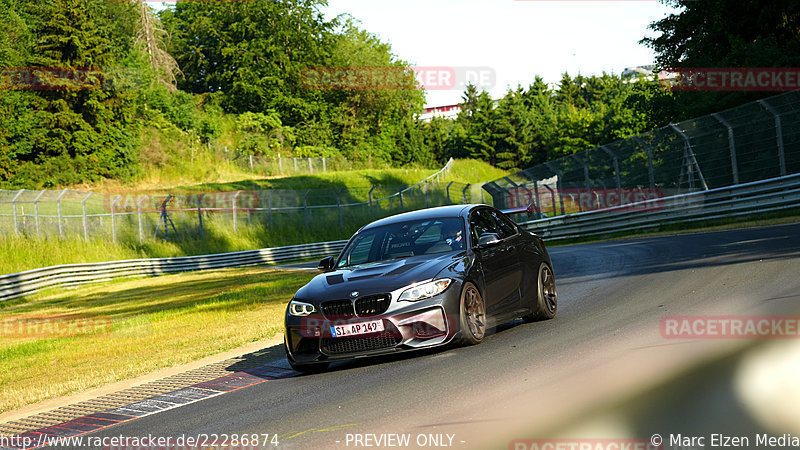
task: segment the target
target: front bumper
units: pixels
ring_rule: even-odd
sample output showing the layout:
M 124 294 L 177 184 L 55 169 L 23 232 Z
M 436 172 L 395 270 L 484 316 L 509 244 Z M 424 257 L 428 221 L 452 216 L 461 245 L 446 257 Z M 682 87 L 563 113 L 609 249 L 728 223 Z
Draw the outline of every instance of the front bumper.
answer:
M 417 302 L 397 302 L 393 300 L 385 313 L 373 316 L 356 316 L 344 319 L 327 317 L 319 311 L 306 317 L 286 316 L 285 344 L 288 358 L 297 364 L 308 364 L 350 359 L 433 347 L 447 344 L 457 335 L 459 327 L 459 306 L 461 285 L 454 282 L 449 288 L 439 295 Z M 378 320 L 382 322 L 384 331 L 344 337 L 333 337 L 331 330 L 331 326 L 363 323 Z

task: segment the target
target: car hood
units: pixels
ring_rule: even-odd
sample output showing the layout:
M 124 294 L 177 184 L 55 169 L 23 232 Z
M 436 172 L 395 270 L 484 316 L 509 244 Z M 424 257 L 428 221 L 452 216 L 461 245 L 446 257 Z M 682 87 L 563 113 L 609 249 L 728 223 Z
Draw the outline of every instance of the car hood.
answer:
M 346 299 L 351 298 L 351 293 L 358 291 L 357 297 L 368 295 L 387 293 L 411 284 L 431 279 L 437 276 L 440 272 L 453 273 L 463 272 L 466 264 L 465 252 L 449 252 L 438 255 L 424 255 L 396 260 L 383 261 L 366 265 L 348 267 L 318 275 L 296 293 L 295 298 L 312 302 Z

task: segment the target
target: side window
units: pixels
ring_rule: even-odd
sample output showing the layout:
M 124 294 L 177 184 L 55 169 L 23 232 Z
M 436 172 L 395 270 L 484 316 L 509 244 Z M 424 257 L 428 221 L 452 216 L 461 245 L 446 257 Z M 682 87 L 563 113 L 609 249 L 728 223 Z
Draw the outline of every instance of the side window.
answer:
M 487 233 L 499 233 L 493 219 L 487 214 L 488 210 L 478 210 L 471 215 L 470 222 L 471 236 L 472 238 L 473 246 L 477 244 L 481 235 Z
M 501 231 L 502 229 L 501 238 L 505 239 L 507 237 L 517 234 L 517 229 L 513 223 L 505 216 L 494 211 L 492 211 L 491 214 L 498 226 Z

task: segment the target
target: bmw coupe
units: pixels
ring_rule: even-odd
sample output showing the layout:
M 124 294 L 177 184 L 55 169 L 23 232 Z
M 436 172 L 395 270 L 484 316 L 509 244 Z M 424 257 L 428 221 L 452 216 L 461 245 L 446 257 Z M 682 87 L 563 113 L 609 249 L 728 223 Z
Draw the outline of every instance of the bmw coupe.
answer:
M 552 263 L 542 239 L 518 226 L 501 212 L 487 205 L 455 205 L 408 212 L 378 220 L 363 227 L 352 236 L 338 257 L 326 257 L 319 264 L 320 273 L 297 292 L 287 307 L 285 322 L 285 350 L 291 366 L 300 371 L 324 371 L 332 361 L 427 348 L 454 343 L 469 345 L 482 342 L 489 328 L 517 318 L 532 321 L 554 318 L 557 311 L 557 293 Z

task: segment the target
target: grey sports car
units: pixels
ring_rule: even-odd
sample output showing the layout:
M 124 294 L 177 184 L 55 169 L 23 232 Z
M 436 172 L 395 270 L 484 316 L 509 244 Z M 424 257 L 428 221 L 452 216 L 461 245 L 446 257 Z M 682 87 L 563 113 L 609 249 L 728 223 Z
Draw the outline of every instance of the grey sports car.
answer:
M 557 294 L 552 264 L 542 239 L 518 226 L 499 211 L 486 205 L 454 205 L 409 212 L 378 220 L 362 228 L 352 236 L 338 258 L 328 257 L 319 262 L 321 273 L 299 290 L 287 307 L 285 323 L 285 347 L 288 360 L 295 369 L 302 371 L 325 370 L 331 361 L 433 347 L 451 343 L 478 344 L 484 339 L 487 328 L 517 318 L 533 321 L 554 318 L 557 310 Z

